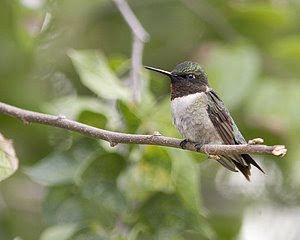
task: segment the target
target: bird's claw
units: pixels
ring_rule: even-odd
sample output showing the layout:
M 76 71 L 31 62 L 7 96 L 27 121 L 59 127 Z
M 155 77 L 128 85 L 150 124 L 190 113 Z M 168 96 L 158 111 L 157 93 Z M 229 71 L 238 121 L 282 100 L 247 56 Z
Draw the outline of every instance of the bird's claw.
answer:
M 199 143 L 195 144 L 196 151 L 199 152 L 200 152 L 203 145 L 204 144 L 200 144 Z
M 220 160 L 220 157 L 217 155 L 208 155 L 208 158 L 211 159 L 216 160 Z
M 261 144 L 265 141 L 261 138 L 255 138 L 253 139 L 248 141 L 249 146 L 250 145 L 254 145 Z
M 180 147 L 183 149 L 187 148 L 186 147 L 186 143 L 187 145 L 188 141 L 189 140 L 185 139 L 184 140 L 180 142 Z
M 218 157 L 220 156 L 215 155 L 211 155 L 208 153 L 204 144 L 201 144 L 197 143 L 196 145 L 195 143 L 195 147 L 197 151 L 197 152 L 201 152 L 201 149 L 208 157 L 209 158 L 217 160 L 221 159 Z M 202 148 L 203 146 L 203 150 Z

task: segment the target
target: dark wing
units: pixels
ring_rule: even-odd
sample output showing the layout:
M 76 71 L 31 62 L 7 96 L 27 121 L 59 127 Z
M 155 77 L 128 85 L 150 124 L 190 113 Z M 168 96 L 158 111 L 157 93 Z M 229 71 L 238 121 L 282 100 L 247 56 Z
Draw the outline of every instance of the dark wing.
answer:
M 210 118 L 210 119 L 217 130 L 220 136 L 221 137 L 225 144 L 232 145 L 236 144 L 235 138 L 234 136 L 233 121 L 228 111 L 221 100 L 213 90 L 211 90 L 207 92 L 208 100 L 208 106 L 207 111 Z
M 208 104 L 207 111 L 211 121 L 225 144 L 230 145 L 245 144 L 246 141 L 238 129 L 231 116 L 229 112 L 222 101 L 214 91 L 212 90 L 206 92 L 208 98 Z M 224 163 L 228 164 L 228 161 L 233 163 L 245 176 L 249 181 L 250 169 L 250 164 L 256 166 L 259 170 L 263 171 L 257 163 L 252 159 L 250 155 L 246 154 L 239 155 L 235 154 L 236 155 L 225 156 L 221 156 L 221 160 L 220 163 L 224 165 Z M 232 170 L 231 168 L 228 169 Z

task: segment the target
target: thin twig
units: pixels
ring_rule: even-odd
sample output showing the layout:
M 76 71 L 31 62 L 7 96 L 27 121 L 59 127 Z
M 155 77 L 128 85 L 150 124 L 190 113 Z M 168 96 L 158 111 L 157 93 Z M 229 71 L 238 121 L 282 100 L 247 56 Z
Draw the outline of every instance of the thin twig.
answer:
M 0 112 L 19 119 L 26 123 L 38 123 L 66 129 L 91 137 L 104 140 L 110 142 L 112 146 L 113 146 L 119 143 L 128 144 L 142 144 L 163 146 L 177 148 L 181 148 L 180 144 L 182 140 L 158 135 L 159 134 L 149 135 L 128 134 L 124 133 L 114 132 L 97 128 L 71 120 L 61 116 L 57 116 L 46 114 L 25 110 L 0 102 Z M 286 154 L 286 148 L 282 145 L 269 146 L 263 145 L 250 145 L 246 144 L 242 145 L 204 145 L 199 149 L 196 148 L 195 144 L 191 143 L 186 143 L 186 150 L 195 151 L 213 155 L 228 155 L 233 154 L 256 153 L 272 154 L 278 156 L 282 156 Z
M 142 56 L 144 47 L 144 43 L 138 40 L 136 36 L 133 36 L 134 39 L 132 44 L 132 66 L 131 71 L 132 91 L 132 96 L 133 102 L 139 102 L 141 97 L 141 89 L 142 89 L 140 76 L 140 72 L 142 65 Z
M 133 101 L 136 102 L 140 100 L 141 94 L 140 70 L 142 66 L 142 59 L 144 44 L 146 42 L 149 40 L 149 35 L 143 27 L 125 0 L 114 0 L 115 3 L 123 17 L 126 22 L 130 28 L 132 32 L 133 43 L 132 44 L 132 55 L 131 64 L 132 66 L 130 76 L 131 77 L 132 95 Z
M 133 12 L 130 8 L 128 4 L 125 0 L 114 0 L 115 3 L 122 15 L 124 19 L 127 23 L 134 35 L 137 36 L 140 41 L 145 42 L 148 40 L 149 36 L 149 35 L 142 26 L 138 19 L 136 17 Z

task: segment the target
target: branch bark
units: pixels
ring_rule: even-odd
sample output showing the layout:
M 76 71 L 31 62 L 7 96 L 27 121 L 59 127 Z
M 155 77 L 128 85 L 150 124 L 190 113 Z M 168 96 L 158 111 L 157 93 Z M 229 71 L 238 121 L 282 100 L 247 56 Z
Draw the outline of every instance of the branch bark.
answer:
M 132 66 L 130 75 L 132 90 L 132 97 L 134 102 L 140 101 L 141 93 L 140 70 L 142 66 L 142 59 L 144 44 L 146 42 L 149 40 L 149 35 L 143 27 L 129 6 L 126 0 L 113 0 L 130 29 L 131 29 L 133 37 L 132 50 L 131 64 Z
M 65 129 L 76 132 L 90 137 L 108 141 L 113 146 L 119 143 L 128 144 L 137 144 L 154 145 L 177 148 L 181 148 L 180 144 L 182 140 L 158 135 L 144 135 L 120 133 L 97 128 L 68 119 L 62 116 L 57 116 L 35 112 L 22 109 L 0 102 L 0 113 L 2 113 L 18 119 L 22 120 L 24 124 L 34 123 L 38 123 Z M 200 152 L 211 155 L 223 155 L 251 153 L 257 153 L 272 154 L 278 156 L 284 156 L 288 150 L 282 145 L 267 146 L 265 145 L 250 145 L 246 144 L 242 145 L 203 145 L 198 151 L 194 143 L 186 143 L 186 150 Z

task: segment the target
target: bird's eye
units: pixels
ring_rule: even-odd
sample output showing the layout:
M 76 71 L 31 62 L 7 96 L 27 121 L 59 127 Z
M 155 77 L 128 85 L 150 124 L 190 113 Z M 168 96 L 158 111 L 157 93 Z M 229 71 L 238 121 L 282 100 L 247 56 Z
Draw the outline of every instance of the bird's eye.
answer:
M 195 79 L 196 78 L 194 74 L 188 74 L 186 77 L 189 79 Z

